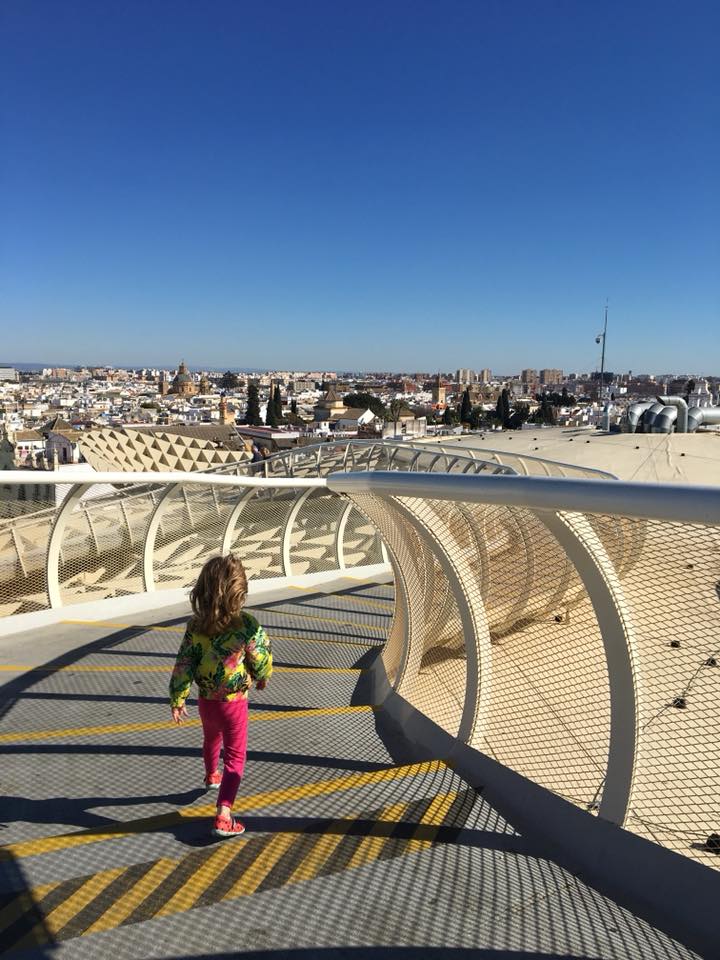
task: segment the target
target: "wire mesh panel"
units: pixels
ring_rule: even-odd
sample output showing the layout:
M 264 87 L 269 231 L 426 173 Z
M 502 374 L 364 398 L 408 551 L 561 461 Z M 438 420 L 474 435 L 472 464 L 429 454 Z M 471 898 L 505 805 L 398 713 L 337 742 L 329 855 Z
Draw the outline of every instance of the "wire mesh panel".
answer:
M 63 605 L 136 593 L 143 590 L 142 567 L 142 547 L 149 518 L 154 510 L 157 497 L 156 492 L 149 490 L 128 496 L 123 493 L 105 494 L 93 487 L 67 518 L 60 549 L 59 584 Z
M 192 584 L 205 561 L 211 556 L 220 552 L 223 533 L 231 511 L 238 497 L 238 491 L 228 488 L 217 488 L 208 486 L 178 484 L 166 490 L 159 501 L 157 509 L 158 529 L 152 549 L 152 558 L 155 586 L 158 590 L 181 588 Z
M 337 540 L 341 518 L 346 506 L 344 499 L 320 490 L 312 492 L 302 503 L 289 532 L 290 542 L 290 573 L 297 575 L 316 573 L 336 569 L 338 565 L 337 552 Z
M 230 550 L 239 555 L 246 569 L 248 577 L 261 579 L 283 575 L 282 549 L 283 537 L 294 503 L 300 491 L 290 488 L 282 489 L 258 489 L 247 502 L 238 518 L 231 544 Z
M 465 669 L 463 624 L 454 594 L 428 538 L 420 533 L 406 505 L 375 496 L 353 495 L 352 500 L 377 526 L 395 559 L 396 576 L 402 579 L 396 588 L 403 599 L 407 599 L 407 609 L 396 616 L 384 656 L 384 664 L 402 696 L 454 736 L 458 733 L 464 705 Z
M 513 516 L 516 534 L 509 539 L 501 555 L 490 554 L 492 592 L 487 603 L 492 638 L 493 690 L 485 747 L 495 758 L 545 787 L 586 808 L 594 809 L 599 799 L 607 765 L 610 734 L 610 689 L 605 652 L 595 611 L 574 568 L 570 567 L 563 548 L 529 511 L 516 511 Z M 494 619 L 496 604 L 503 615 L 499 623 Z M 506 582 L 509 595 L 507 603 L 503 597 Z M 523 571 L 520 578 L 513 576 L 513 570 Z M 507 614 L 515 608 L 515 619 Z
M 343 548 L 345 563 L 348 568 L 366 565 L 383 563 L 382 546 L 382 540 L 374 523 L 353 506 L 348 514 L 343 533 Z
M 55 515 L 55 508 L 48 509 L 46 501 L 27 497 L 19 503 L 9 500 L 3 501 L 3 517 L 0 521 L 0 616 L 9 616 L 45 608 L 49 605 L 46 574 L 47 545 Z
M 491 645 L 491 691 L 483 722 L 477 728 L 473 743 L 525 776 L 587 808 L 596 804 L 606 768 L 609 740 L 609 688 L 604 651 L 594 610 L 563 548 L 536 516 L 528 511 L 511 508 L 403 499 L 424 523 L 442 537 L 447 552 L 464 565 L 457 567 L 468 608 L 484 606 Z M 445 608 L 450 636 L 438 636 L 425 655 L 429 658 L 466 656 L 456 610 Z M 481 668 L 479 695 L 487 695 Z M 445 682 L 445 689 L 458 691 L 457 684 Z M 464 669 L 457 672 L 457 680 L 465 680 Z
M 708 835 L 720 832 L 720 529 L 716 527 L 653 521 L 624 520 L 624 528 L 640 527 L 634 542 L 643 544 L 621 578 L 623 592 L 630 609 L 639 694 L 639 743 L 628 827 L 677 851 L 697 857 L 717 868 L 719 859 L 704 847 Z
M 514 631 L 526 621 L 567 616 L 570 607 L 583 595 L 584 590 L 565 551 L 555 540 L 540 519 L 530 511 L 519 508 L 467 504 L 466 508 L 471 515 L 479 550 L 485 557 L 486 572 L 484 594 L 486 609 L 492 637 L 497 642 L 504 634 Z

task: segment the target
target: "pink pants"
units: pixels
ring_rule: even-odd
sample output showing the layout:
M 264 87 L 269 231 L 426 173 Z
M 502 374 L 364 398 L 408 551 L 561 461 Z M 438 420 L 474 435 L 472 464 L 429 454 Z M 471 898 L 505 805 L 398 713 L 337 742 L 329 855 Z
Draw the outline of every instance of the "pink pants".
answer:
M 207 776 L 217 771 L 221 745 L 223 749 L 224 771 L 218 794 L 218 806 L 225 805 L 232 807 L 237 793 L 244 768 L 246 756 L 248 712 L 248 699 L 240 696 L 233 701 L 219 701 L 200 698 L 197 703 L 203 728 L 203 757 Z

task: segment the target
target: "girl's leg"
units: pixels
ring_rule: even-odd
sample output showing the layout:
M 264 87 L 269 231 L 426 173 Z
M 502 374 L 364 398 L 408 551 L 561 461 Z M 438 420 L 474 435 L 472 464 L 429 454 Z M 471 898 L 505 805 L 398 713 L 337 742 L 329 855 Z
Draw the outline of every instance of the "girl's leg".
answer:
M 203 755 L 206 777 L 216 772 L 218 768 L 220 749 L 222 742 L 223 717 L 221 712 L 218 708 L 225 705 L 220 702 L 199 698 L 198 707 L 203 729 Z
M 229 810 L 234 803 L 244 769 L 247 745 L 248 699 L 244 697 L 238 697 L 235 701 L 219 703 L 223 717 L 223 744 L 224 772 L 220 786 L 217 805 L 219 811 Z

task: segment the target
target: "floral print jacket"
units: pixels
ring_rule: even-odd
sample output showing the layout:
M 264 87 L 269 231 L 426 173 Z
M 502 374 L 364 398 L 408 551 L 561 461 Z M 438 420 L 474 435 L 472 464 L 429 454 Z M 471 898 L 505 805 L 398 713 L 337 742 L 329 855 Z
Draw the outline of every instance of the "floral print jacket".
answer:
M 181 707 L 187 698 L 193 681 L 197 683 L 200 698 L 214 700 L 231 701 L 240 696 L 246 697 L 252 681 L 268 680 L 272 673 L 272 655 L 270 641 L 264 629 L 253 616 L 243 611 L 235 623 L 223 633 L 211 637 L 193 630 L 190 620 L 179 650 L 169 683 L 171 707 Z

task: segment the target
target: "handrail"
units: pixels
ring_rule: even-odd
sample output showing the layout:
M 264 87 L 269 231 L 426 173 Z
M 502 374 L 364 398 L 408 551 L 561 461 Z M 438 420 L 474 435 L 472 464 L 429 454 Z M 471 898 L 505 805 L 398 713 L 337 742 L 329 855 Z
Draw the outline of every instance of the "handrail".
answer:
M 111 484 L 179 484 L 184 485 L 242 487 L 316 488 L 326 486 L 326 479 L 321 477 L 299 478 L 283 478 L 243 476 L 232 475 L 228 476 L 196 472 L 155 472 L 151 474 L 135 472 L 115 472 L 99 473 L 90 470 L 86 471 L 79 470 L 73 472 L 71 477 L 64 473 L 49 472 L 43 475 L 43 484 L 74 486 L 80 484 L 100 485 Z M 33 482 L 28 479 L 27 471 L 4 471 L 0 476 L 3 483 L 14 485 L 26 485 Z
M 553 477 L 497 476 L 489 475 L 399 473 L 392 471 L 374 471 L 365 473 L 330 474 L 327 478 L 328 489 L 337 493 L 358 494 L 366 493 L 523 507 L 535 510 L 572 511 L 600 515 L 616 515 L 631 518 L 720 525 L 720 487 L 657 483 L 624 482 L 618 481 L 609 484 L 602 481 Z

